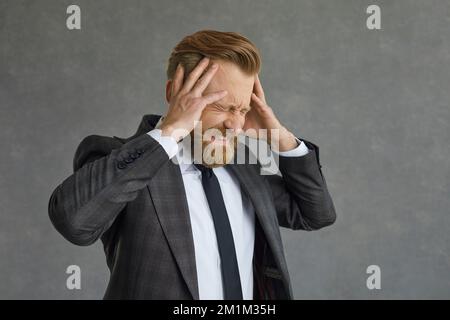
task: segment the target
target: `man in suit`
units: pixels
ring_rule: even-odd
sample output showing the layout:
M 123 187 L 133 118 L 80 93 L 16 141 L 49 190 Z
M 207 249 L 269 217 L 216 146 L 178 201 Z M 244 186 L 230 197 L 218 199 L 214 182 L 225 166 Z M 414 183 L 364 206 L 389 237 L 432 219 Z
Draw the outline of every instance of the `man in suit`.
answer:
M 266 102 L 264 93 L 258 74 L 260 63 L 258 51 L 250 41 L 237 33 L 203 30 L 184 38 L 175 48 L 169 60 L 166 99 L 169 106 L 165 117 L 150 114 L 143 117 L 136 134 L 127 139 L 94 135 L 85 138 L 75 152 L 74 173 L 57 186 L 49 200 L 49 215 L 56 229 L 69 241 L 78 245 L 89 245 L 101 238 L 111 275 L 104 299 L 293 299 L 293 293 L 283 249 L 279 226 L 297 230 L 316 230 L 334 223 L 336 218 L 334 206 L 321 170 L 318 145 L 296 137 L 282 125 Z M 257 139 L 265 139 L 279 159 L 279 175 L 262 175 L 260 162 L 236 164 L 237 137 L 246 133 Z M 206 134 L 211 128 L 226 136 Z M 200 146 L 200 157 L 190 149 Z M 270 130 L 266 139 L 260 130 Z M 199 122 L 203 128 L 197 131 Z

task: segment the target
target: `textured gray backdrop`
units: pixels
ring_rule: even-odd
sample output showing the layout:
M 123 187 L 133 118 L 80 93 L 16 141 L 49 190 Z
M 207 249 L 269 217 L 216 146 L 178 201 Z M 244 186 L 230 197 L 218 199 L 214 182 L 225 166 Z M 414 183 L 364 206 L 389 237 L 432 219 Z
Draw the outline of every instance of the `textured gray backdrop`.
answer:
M 261 77 L 268 101 L 288 128 L 319 145 L 324 172 L 337 209 L 338 219 L 334 226 L 314 233 L 283 230 L 283 237 L 296 299 L 347 299 L 450 298 L 449 142 L 450 100 L 450 2 L 446 0 L 384 1 L 342 0 L 240 1 L 122 1 L 114 0 L 38 1 L 0 0 L 0 7 L 0 209 L 0 298 L 51 299 L 100 299 L 109 277 L 100 243 L 87 247 L 77 247 L 67 242 L 53 229 L 47 214 L 47 203 L 52 190 L 71 173 L 73 154 L 81 139 L 90 134 L 131 136 L 144 113 L 164 113 L 165 64 L 170 51 L 183 36 L 205 28 L 239 32 L 250 38 L 261 50 L 263 62 Z M 380 4 L 382 15 L 382 31 L 370 31 L 365 27 L 366 9 L 369 4 Z M 82 11 L 82 31 L 68 31 L 65 25 L 67 5 L 79 4 Z M 69 291 L 65 287 L 66 267 L 73 263 L 82 268 L 82 290 Z M 366 286 L 366 267 L 373 264 L 381 266 L 382 290 L 368 290 Z

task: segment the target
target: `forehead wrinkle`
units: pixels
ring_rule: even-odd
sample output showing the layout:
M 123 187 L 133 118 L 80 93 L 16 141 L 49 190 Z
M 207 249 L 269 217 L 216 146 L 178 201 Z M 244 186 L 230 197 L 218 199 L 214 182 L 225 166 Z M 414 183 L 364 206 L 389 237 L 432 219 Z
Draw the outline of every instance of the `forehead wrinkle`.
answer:
M 245 103 L 244 101 L 240 103 L 238 101 L 235 97 L 230 95 L 228 98 L 229 98 L 229 101 L 223 102 L 219 102 L 218 104 L 223 107 L 233 107 L 241 109 L 244 108 L 249 108 L 250 110 L 250 106 L 246 104 Z M 223 97 L 226 98 L 228 97 Z
M 232 107 L 241 109 L 246 108 L 250 109 L 251 98 L 247 94 L 251 93 L 254 83 L 254 77 L 248 77 L 242 74 L 234 65 L 225 63 L 219 63 L 219 68 L 215 76 L 210 83 L 205 93 L 209 93 L 210 91 L 227 90 L 229 95 L 227 95 L 215 103 L 224 109 Z
M 252 107 L 242 104 L 238 105 L 234 103 L 226 103 L 225 105 L 222 103 L 216 102 L 220 107 L 225 108 L 234 107 L 240 110 L 241 109 L 245 109 L 245 108 L 250 110 L 251 108 Z

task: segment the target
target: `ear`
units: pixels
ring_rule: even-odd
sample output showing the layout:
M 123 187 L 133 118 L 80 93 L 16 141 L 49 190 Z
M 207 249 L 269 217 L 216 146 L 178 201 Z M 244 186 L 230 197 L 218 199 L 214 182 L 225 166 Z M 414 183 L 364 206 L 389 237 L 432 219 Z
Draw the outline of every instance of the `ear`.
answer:
M 171 95 L 171 91 L 172 81 L 170 78 L 168 81 L 167 79 L 166 86 L 166 100 L 168 104 L 170 101 Z

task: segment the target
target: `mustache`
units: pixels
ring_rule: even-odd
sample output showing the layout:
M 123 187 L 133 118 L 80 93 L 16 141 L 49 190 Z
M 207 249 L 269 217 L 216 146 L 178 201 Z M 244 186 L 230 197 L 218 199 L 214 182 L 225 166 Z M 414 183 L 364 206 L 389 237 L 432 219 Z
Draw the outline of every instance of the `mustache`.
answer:
M 238 135 L 236 131 L 232 129 L 221 127 L 212 127 L 207 129 L 202 132 L 202 136 L 205 136 L 205 134 L 211 136 L 216 136 L 220 137 L 221 136 L 228 139 L 228 140 L 232 140 L 232 139 L 237 137 Z M 219 133 L 220 131 L 220 135 Z
M 235 148 L 237 147 L 239 134 L 232 129 L 221 127 L 212 127 L 207 129 L 200 133 L 193 131 L 191 132 L 190 137 L 191 146 L 195 146 L 195 141 L 198 141 L 202 143 L 202 145 L 207 145 L 214 142 L 214 140 L 224 138 L 226 139 L 226 144 L 231 145 Z M 227 129 L 228 131 L 228 137 L 227 134 Z

